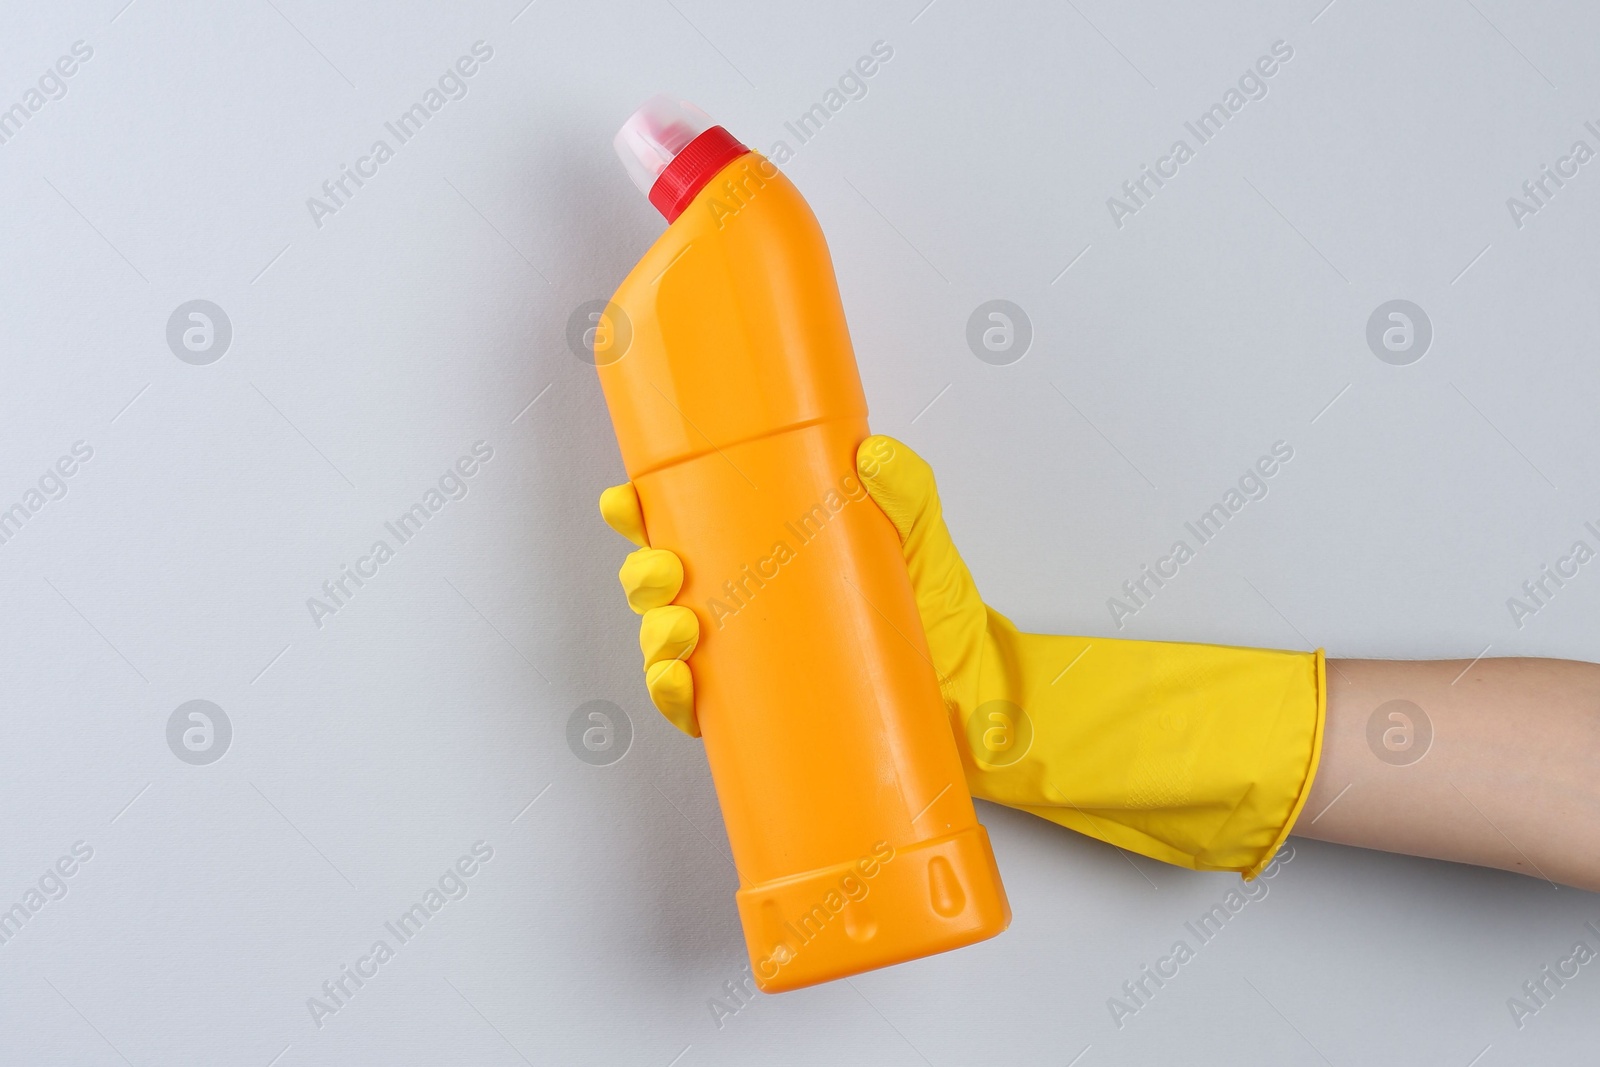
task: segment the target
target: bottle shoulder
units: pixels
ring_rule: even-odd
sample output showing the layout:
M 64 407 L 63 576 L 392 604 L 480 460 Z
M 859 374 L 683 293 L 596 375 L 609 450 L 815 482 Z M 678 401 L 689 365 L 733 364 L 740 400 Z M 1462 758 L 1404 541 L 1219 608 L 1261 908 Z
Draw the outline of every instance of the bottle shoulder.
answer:
M 648 469 L 714 445 L 750 439 L 819 420 L 865 416 L 866 407 L 831 260 L 816 218 L 792 183 L 759 155 L 750 152 L 719 172 L 652 247 L 619 288 L 611 301 L 628 333 L 624 353 L 598 369 L 629 470 Z
M 665 229 L 618 288 L 619 298 L 659 284 L 665 273 L 692 250 L 700 258 L 720 261 L 737 272 L 758 271 L 778 267 L 793 280 L 802 280 L 795 272 L 824 271 L 826 286 L 834 286 L 832 266 L 821 227 L 803 196 L 782 171 L 759 153 L 752 151 L 727 164 L 696 196 L 678 218 Z

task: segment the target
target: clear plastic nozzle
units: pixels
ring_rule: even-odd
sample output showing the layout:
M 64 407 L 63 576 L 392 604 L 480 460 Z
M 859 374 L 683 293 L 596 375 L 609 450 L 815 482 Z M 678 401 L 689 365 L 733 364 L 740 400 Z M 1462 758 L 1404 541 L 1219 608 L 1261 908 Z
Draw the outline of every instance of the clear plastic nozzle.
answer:
M 639 190 L 648 195 L 659 176 L 682 150 L 699 135 L 716 124 L 709 115 L 691 103 L 662 93 L 650 98 L 631 115 L 614 137 L 613 146 L 630 178 Z

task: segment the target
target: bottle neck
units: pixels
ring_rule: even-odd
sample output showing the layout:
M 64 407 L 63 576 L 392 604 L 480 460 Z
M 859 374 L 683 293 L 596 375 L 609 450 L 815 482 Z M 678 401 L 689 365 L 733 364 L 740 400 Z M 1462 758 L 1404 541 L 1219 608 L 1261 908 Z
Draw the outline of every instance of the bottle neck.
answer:
M 663 215 L 669 223 L 675 221 L 692 200 L 710 180 L 728 164 L 750 150 L 720 126 L 714 126 L 701 133 L 678 153 L 658 177 L 649 192 L 649 200 Z

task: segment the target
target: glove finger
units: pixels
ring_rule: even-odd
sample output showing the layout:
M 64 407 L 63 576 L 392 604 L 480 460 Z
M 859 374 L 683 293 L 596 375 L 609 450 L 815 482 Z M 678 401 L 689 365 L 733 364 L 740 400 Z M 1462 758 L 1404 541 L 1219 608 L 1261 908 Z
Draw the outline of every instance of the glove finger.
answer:
M 654 706 L 676 727 L 691 737 L 701 737 L 700 729 L 693 705 L 693 688 L 692 675 L 688 665 L 681 660 L 674 659 L 653 664 L 646 669 L 646 684 Z
M 640 629 L 640 645 L 646 667 L 668 660 L 686 660 L 696 647 L 699 635 L 698 619 L 692 610 L 684 606 L 668 604 L 645 612 Z
M 640 548 L 628 555 L 619 571 L 619 579 L 631 608 L 639 614 L 667 605 L 676 597 L 682 586 L 684 575 L 681 561 L 677 555 L 667 550 L 648 548 Z
M 903 442 L 877 434 L 862 441 L 857 454 L 858 471 L 870 495 L 898 531 L 910 579 L 936 668 L 947 679 L 978 660 L 988 614 L 972 576 L 954 545 L 945 522 L 934 476 L 929 464 Z
M 642 511 L 636 491 L 631 482 L 626 482 L 603 491 L 599 499 L 599 509 L 603 519 L 611 528 L 641 548 L 648 545 Z

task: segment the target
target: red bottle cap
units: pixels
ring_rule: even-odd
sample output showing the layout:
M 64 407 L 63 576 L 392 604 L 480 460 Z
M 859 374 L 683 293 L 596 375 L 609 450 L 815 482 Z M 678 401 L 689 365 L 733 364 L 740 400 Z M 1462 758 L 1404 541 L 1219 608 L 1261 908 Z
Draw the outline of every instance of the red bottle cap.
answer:
M 720 126 L 715 125 L 707 114 L 688 102 L 658 94 L 636 110 L 615 136 L 613 144 L 633 182 L 670 222 L 675 220 L 698 192 L 727 164 L 750 150 Z

